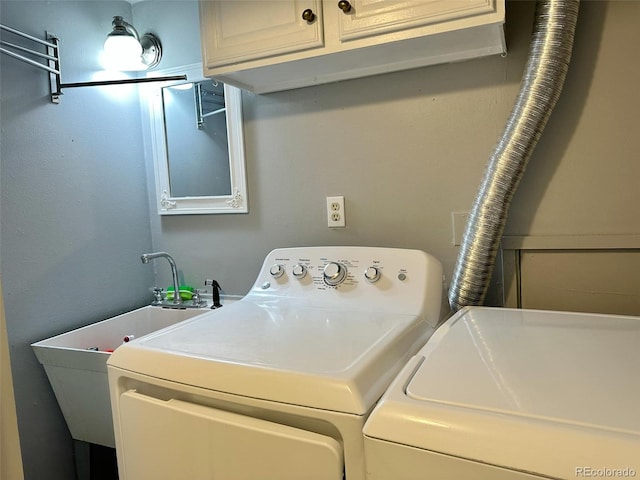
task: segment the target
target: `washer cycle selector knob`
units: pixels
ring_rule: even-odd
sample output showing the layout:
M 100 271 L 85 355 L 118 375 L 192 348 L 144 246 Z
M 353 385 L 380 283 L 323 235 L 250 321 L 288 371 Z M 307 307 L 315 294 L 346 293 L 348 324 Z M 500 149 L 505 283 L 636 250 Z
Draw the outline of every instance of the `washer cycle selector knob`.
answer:
M 284 267 L 279 264 L 275 264 L 270 267 L 269 272 L 272 277 L 277 279 L 281 277 L 284 273 Z
M 339 263 L 335 262 L 329 262 L 324 268 L 323 273 L 323 277 L 326 284 L 330 286 L 336 286 L 343 282 L 346 278 L 347 272 L 347 268 L 343 265 Z
M 367 281 L 371 283 L 375 283 L 376 282 L 380 279 L 381 275 L 381 274 L 380 270 L 376 267 L 370 266 L 364 272 L 364 276 Z
M 305 277 L 307 272 L 307 268 L 303 265 L 301 264 L 297 264 L 293 266 L 292 271 L 293 276 L 297 279 L 301 279 Z

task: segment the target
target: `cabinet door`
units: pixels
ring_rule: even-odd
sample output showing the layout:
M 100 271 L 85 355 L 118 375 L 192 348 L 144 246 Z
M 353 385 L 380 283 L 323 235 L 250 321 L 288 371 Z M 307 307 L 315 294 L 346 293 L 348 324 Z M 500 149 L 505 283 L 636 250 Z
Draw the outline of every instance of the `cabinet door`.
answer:
M 244 61 L 252 60 L 324 46 L 322 13 L 320 0 L 242 0 L 202 0 L 200 4 L 201 28 L 206 67 L 211 68 Z M 308 9 L 313 12 L 314 18 L 310 21 L 303 19 L 303 12 Z
M 449 20 L 469 19 L 469 24 L 473 23 L 472 16 L 496 12 L 496 0 L 407 0 L 403 1 L 395 0 L 349 0 L 349 9 L 345 12 L 341 12 L 338 16 L 338 33 L 340 41 L 354 40 L 372 35 L 380 35 L 434 24 L 434 34 Z M 338 10 L 338 0 L 333 0 Z

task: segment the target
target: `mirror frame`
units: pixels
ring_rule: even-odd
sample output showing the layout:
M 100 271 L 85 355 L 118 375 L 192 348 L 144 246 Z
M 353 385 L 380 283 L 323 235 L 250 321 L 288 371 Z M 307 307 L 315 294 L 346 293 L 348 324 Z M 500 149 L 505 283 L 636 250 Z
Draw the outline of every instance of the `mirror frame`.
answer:
M 159 215 L 214 214 L 248 213 L 248 205 L 243 128 L 241 89 L 224 84 L 227 128 L 227 140 L 229 151 L 231 195 L 176 197 L 170 195 L 169 175 L 162 94 L 163 87 L 185 83 L 195 83 L 207 79 L 203 74 L 202 64 L 198 63 L 154 72 L 150 76 L 158 76 L 187 74 L 187 81 L 155 82 L 140 85 L 142 111 L 148 110 L 150 151 L 153 156 L 157 210 Z

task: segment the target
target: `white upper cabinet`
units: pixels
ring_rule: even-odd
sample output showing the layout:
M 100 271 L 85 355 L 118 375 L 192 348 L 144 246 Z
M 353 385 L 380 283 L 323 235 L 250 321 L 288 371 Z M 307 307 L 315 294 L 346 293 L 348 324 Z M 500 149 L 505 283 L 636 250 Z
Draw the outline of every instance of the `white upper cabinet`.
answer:
M 238 62 L 243 62 L 295 52 L 311 48 L 323 46 L 323 34 L 322 21 L 317 15 L 321 8 L 320 0 L 293 0 L 279 1 L 251 0 L 207 1 L 201 2 L 201 17 L 206 68 L 210 69 Z
M 273 92 L 394 71 L 506 52 L 503 27 L 505 15 L 505 0 L 203 0 L 200 4 L 201 26 L 205 75 L 257 93 Z

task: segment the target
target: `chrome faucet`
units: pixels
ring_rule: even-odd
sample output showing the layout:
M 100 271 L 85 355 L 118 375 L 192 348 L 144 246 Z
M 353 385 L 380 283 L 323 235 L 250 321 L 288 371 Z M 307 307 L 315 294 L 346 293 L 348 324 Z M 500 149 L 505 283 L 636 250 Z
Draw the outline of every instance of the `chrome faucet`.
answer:
M 179 288 L 178 272 L 176 264 L 174 260 L 168 253 L 164 252 L 156 252 L 152 253 L 146 253 L 141 255 L 141 259 L 142 263 L 147 264 L 153 259 L 162 257 L 166 258 L 169 263 L 171 267 L 172 276 L 174 289 L 174 294 L 172 304 L 175 305 L 182 305 L 182 301 Z

